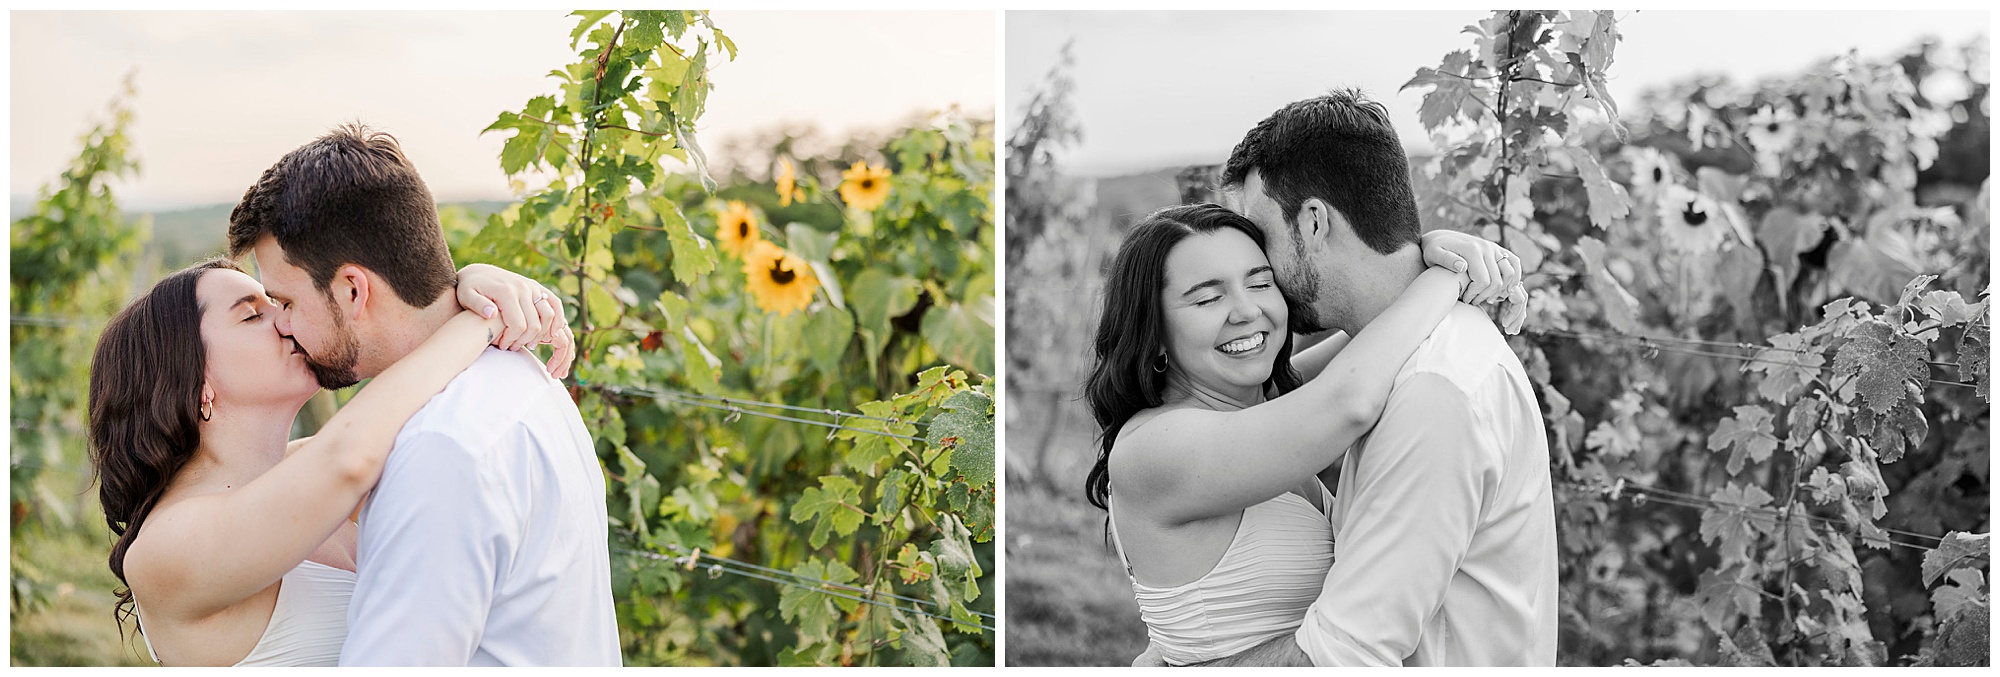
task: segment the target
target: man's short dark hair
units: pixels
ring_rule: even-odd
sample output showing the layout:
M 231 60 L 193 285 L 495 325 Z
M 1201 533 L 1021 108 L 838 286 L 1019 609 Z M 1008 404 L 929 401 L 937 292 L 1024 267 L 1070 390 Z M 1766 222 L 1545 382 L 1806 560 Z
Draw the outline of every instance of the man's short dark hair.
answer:
M 1268 194 L 1279 205 L 1296 241 L 1303 242 L 1295 219 L 1305 199 L 1319 197 L 1346 217 L 1360 239 L 1384 255 L 1419 242 L 1421 233 L 1405 152 L 1381 104 L 1366 99 L 1358 89 L 1339 89 L 1318 97 L 1290 103 L 1254 126 L 1233 150 L 1223 170 L 1223 186 L 1239 190 L 1252 169 L 1257 170 Z
M 286 154 L 265 171 L 230 214 L 229 239 L 231 256 L 243 256 L 263 235 L 273 235 L 290 263 L 306 271 L 320 291 L 329 292 L 331 279 L 340 266 L 355 263 L 379 275 L 405 304 L 425 308 L 456 283 L 456 273 L 440 224 L 433 196 L 392 136 L 356 123 L 339 126 L 325 135 Z

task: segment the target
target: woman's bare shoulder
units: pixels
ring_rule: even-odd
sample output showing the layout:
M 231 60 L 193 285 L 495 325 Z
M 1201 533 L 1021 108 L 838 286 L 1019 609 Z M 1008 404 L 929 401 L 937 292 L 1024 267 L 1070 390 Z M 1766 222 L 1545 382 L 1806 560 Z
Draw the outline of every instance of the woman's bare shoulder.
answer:
M 1205 410 L 1179 403 L 1170 403 L 1136 413 L 1122 425 L 1114 442 L 1109 461 L 1112 472 L 1111 481 L 1114 492 L 1121 487 L 1131 491 L 1145 492 L 1149 484 L 1172 443 L 1169 432 L 1180 419 L 1195 415 Z M 1131 484 L 1136 479 L 1139 485 Z

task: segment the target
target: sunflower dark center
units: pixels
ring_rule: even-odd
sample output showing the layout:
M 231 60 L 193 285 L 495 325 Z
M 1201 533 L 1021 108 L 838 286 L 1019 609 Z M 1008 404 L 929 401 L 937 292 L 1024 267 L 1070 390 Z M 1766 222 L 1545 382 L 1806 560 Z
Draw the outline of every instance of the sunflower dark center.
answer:
M 739 238 L 746 238 L 749 233 L 749 224 L 746 222 L 739 222 L 738 226 Z
M 1780 126 L 1777 122 L 1772 122 L 1767 125 L 1767 131 L 1771 133 L 1776 133 L 1780 130 Z
M 777 262 L 772 265 L 769 275 L 773 282 L 779 285 L 789 284 L 796 278 L 796 274 L 791 270 L 784 268 L 782 262 Z
M 863 179 L 859 185 L 864 190 L 871 190 L 875 184 L 874 180 L 870 179 Z
M 1704 224 L 1708 218 L 1706 212 L 1696 209 L 1691 202 L 1686 209 L 1685 208 L 1682 215 L 1685 223 L 1690 226 L 1700 226 Z
M 1664 179 L 1664 172 L 1663 168 L 1657 167 L 1652 168 L 1652 182 L 1657 183 Z

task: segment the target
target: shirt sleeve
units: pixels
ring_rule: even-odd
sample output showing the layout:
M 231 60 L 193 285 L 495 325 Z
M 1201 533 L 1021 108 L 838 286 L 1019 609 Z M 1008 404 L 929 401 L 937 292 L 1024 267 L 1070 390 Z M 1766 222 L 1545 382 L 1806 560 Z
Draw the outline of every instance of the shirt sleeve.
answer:
M 1296 635 L 1297 643 L 1316 666 L 1401 665 L 1415 650 L 1425 624 L 1440 608 L 1448 587 L 1469 547 L 1499 452 L 1488 436 L 1480 433 L 1467 394 L 1447 378 L 1437 373 L 1418 373 L 1396 389 L 1364 450 L 1349 469 L 1356 474 L 1343 490 L 1354 492 L 1340 525 L 1335 558 L 1322 591 Z
M 466 666 L 480 645 L 502 564 L 514 547 L 514 519 L 503 490 L 459 441 L 435 432 L 422 432 L 400 441 L 365 511 L 359 530 L 359 575 L 348 611 L 348 634 L 341 651 L 340 665 L 391 666 Z

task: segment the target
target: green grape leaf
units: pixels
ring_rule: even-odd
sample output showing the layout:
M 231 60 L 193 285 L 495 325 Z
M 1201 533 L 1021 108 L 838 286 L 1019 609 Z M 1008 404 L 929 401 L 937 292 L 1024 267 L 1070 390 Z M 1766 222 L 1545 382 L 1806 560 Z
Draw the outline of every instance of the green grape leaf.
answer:
M 1772 414 L 1764 407 L 1753 405 L 1739 405 L 1734 408 L 1734 415 L 1719 422 L 1707 441 L 1707 448 L 1712 451 L 1731 450 L 1726 466 L 1729 474 L 1734 475 L 1740 472 L 1746 459 L 1760 463 L 1768 459 L 1778 446 L 1778 441 L 1772 432 Z
M 1814 501 L 1823 504 L 1829 504 L 1847 497 L 1847 486 L 1842 476 L 1829 472 L 1824 466 L 1816 467 L 1809 477 L 1807 482 L 1807 486 Z
M 1934 585 L 1938 579 L 1952 570 L 1969 567 L 1980 567 L 1989 556 L 1990 534 L 1970 534 L 1962 532 L 1949 532 L 1938 547 L 1925 553 L 1922 564 L 1923 583 L 1927 586 Z
M 720 386 L 717 375 L 721 368 L 721 362 L 694 333 L 691 326 L 682 325 L 680 340 L 682 358 L 687 380 L 701 392 L 711 394 Z
M 1987 304 L 1983 302 L 1967 304 L 1959 293 L 1952 291 L 1933 290 L 1915 298 L 1917 308 L 1939 322 L 1939 326 L 1950 327 L 1974 322 L 1984 316 Z
M 1906 451 L 1918 448 L 1928 433 L 1928 421 L 1913 399 L 1897 402 L 1888 413 L 1879 415 L 1868 409 L 1857 410 L 1853 416 L 1857 429 L 1867 431 L 1869 441 L 1880 453 L 1882 463 L 1894 463 L 1901 459 Z
M 984 543 L 992 540 L 996 524 L 993 494 L 989 491 L 973 491 L 963 516 L 966 527 L 970 530 L 974 541 Z
M 850 607 L 854 602 L 825 594 L 820 588 L 800 586 L 784 586 L 780 593 L 779 606 L 781 617 L 794 623 L 801 639 L 815 643 L 831 642 L 842 617 L 834 605 L 844 600 Z M 842 562 L 815 558 L 791 570 L 793 574 L 808 580 L 822 580 L 845 584 L 855 581 L 860 576 Z
M 907 585 L 929 580 L 935 574 L 936 570 L 932 555 L 919 551 L 913 543 L 904 543 L 892 561 L 902 582 Z
M 632 22 L 624 33 L 623 42 L 626 47 L 638 50 L 650 50 L 663 44 L 665 37 L 661 24 L 665 20 L 662 15 L 668 13 L 658 10 L 635 10 L 628 13 Z
M 1758 385 L 1758 393 L 1768 401 L 1783 404 L 1804 390 L 1818 377 L 1820 369 L 1825 363 L 1825 356 L 1810 350 L 1805 338 L 1797 333 L 1783 333 L 1766 339 L 1771 347 L 1760 349 L 1753 358 L 1757 361 L 1746 363 L 1745 369 L 1764 373 Z
M 874 522 L 879 525 L 887 525 L 893 522 L 901 513 L 906 496 L 904 482 L 910 474 L 899 468 L 888 470 L 878 484 L 877 490 L 878 494 L 877 508 L 874 517 Z
M 1813 551 L 1814 562 L 1821 573 L 1826 585 L 1832 592 L 1847 593 L 1857 592 L 1863 589 L 1862 571 L 1849 539 L 1841 536 L 1824 541 L 1824 546 Z M 1800 529 L 1805 533 L 1814 533 L 1809 529 Z
M 1559 150 L 1575 167 L 1584 184 L 1589 205 L 1588 212 L 1590 223 L 1601 229 L 1607 229 L 1620 222 L 1631 213 L 1631 199 L 1621 184 L 1611 180 L 1597 159 L 1596 152 L 1579 146 L 1563 146 Z
M 893 275 L 879 268 L 871 267 L 861 272 L 848 286 L 849 301 L 854 311 L 857 327 L 862 331 L 870 357 L 878 355 L 894 330 L 890 323 L 891 319 L 908 313 L 918 301 L 921 284 L 913 278 Z
M 994 417 L 992 399 L 972 389 L 951 395 L 942 406 L 945 411 L 932 420 L 928 440 L 933 445 L 951 448 L 950 467 L 962 475 L 972 487 L 984 487 L 993 483 L 995 472 Z
M 570 34 L 571 43 L 570 48 L 574 51 L 585 33 L 607 16 L 611 14 L 614 10 L 578 10 L 573 12 L 568 16 L 578 16 L 583 17 Z
M 808 261 L 830 261 L 833 249 L 839 238 L 839 232 L 825 232 L 802 223 L 789 223 L 784 230 L 786 236 L 787 250 Z
M 1913 388 L 1927 378 L 1924 343 L 1918 339 L 1899 332 L 1889 324 L 1876 320 L 1865 320 L 1855 328 L 1836 352 L 1835 370 L 1845 373 L 1857 373 L 1855 387 L 1868 408 L 1877 414 L 1886 414 L 1897 405 L 1921 394 Z
M 1598 300 L 1604 320 L 1619 332 L 1630 334 L 1638 331 L 1638 301 L 1610 272 L 1606 265 L 1606 252 L 1604 242 L 1585 236 L 1576 242 L 1575 250 L 1582 259 L 1586 273 L 1585 278 L 1586 286 Z
M 1470 75 L 1474 67 L 1470 51 L 1458 50 L 1446 55 L 1438 68 L 1419 68 L 1413 78 L 1400 87 L 1399 92 L 1414 87 L 1432 86 L 1433 90 L 1423 96 L 1419 112 L 1420 123 L 1429 130 L 1440 127 L 1456 116 L 1475 123 L 1488 113 L 1481 100 L 1485 91 Z
M 699 278 L 713 271 L 717 263 L 716 251 L 707 240 L 693 230 L 676 203 L 668 199 L 655 197 L 649 201 L 661 222 L 661 227 L 667 234 L 671 257 L 671 271 L 675 280 L 688 285 L 695 284 Z
M 1988 325 L 1982 323 L 1974 326 L 1965 332 L 1960 344 L 1958 352 L 1959 378 L 1961 382 L 1976 383 L 1976 394 L 1981 400 L 1990 402 L 1989 391 L 1989 378 L 1990 338 Z
M 1703 572 L 1699 575 L 1695 597 L 1700 610 L 1700 618 L 1712 630 L 1721 634 L 1737 616 L 1746 616 L 1753 620 L 1761 618 L 1761 599 L 1758 586 L 1754 579 L 1755 571 L 1739 563 Z
M 955 516 L 947 514 L 941 516 L 939 526 L 943 532 L 932 543 L 928 550 L 934 557 L 939 575 L 956 579 L 975 579 L 981 575 L 970 541 L 971 534 Z
M 970 487 L 964 481 L 954 481 L 945 493 L 946 502 L 953 512 L 962 514 L 966 511 L 970 498 Z
M 820 487 L 807 487 L 791 507 L 791 519 L 802 524 L 813 519 L 813 529 L 808 540 L 814 548 L 824 547 L 830 535 L 847 536 L 853 534 L 866 516 L 860 506 L 861 502 L 859 488 L 852 480 L 839 476 L 824 476 L 819 479 Z
M 1755 226 L 1755 238 L 1769 256 L 1776 275 L 1776 289 L 1789 290 L 1801 270 L 1799 255 L 1818 246 L 1830 224 L 1820 215 L 1799 211 L 1788 206 L 1778 206 L 1767 212 Z
M 903 635 L 902 647 L 904 660 L 912 667 L 950 667 L 950 657 L 943 635 L 937 624 L 927 617 L 906 617 L 899 611 L 896 615 L 903 620 L 909 631 Z
M 1931 597 L 1937 619 L 1953 618 L 1969 609 L 1975 609 L 1984 613 L 1989 605 L 1988 595 L 1981 589 L 1985 587 L 1984 576 L 1977 569 L 1963 568 L 1954 570 L 1945 577 L 1945 584 L 1933 591 Z
M 1636 427 L 1628 425 L 1618 425 L 1611 421 L 1600 421 L 1584 440 L 1585 447 L 1609 457 L 1623 457 L 1639 449 L 1640 435 Z
M 1869 513 L 1874 519 L 1879 519 L 1886 514 L 1886 505 L 1882 499 L 1889 494 L 1877 465 L 1864 459 L 1853 459 L 1842 465 L 1842 476 L 1850 498 L 1868 501 Z
M 825 305 L 810 313 L 805 324 L 804 337 L 808 350 L 808 355 L 815 367 L 828 376 L 837 379 L 841 377 L 841 358 L 845 355 L 854 335 L 854 320 L 846 310 Z
M 957 365 L 982 374 L 993 374 L 994 354 L 993 296 L 982 295 L 966 303 L 954 302 L 930 308 L 924 315 L 921 326 L 921 332 L 924 338 L 941 356 Z
M 1772 497 L 1757 485 L 1731 483 L 1708 498 L 1722 505 L 1703 510 L 1699 532 L 1705 542 L 1716 544 L 1724 562 L 1748 562 L 1747 550 L 1757 535 L 1766 529 L 1762 514 L 1755 511 L 1772 502 Z

